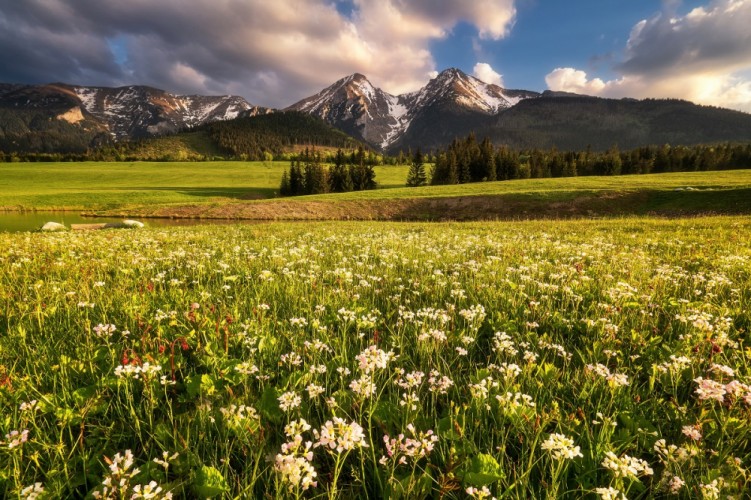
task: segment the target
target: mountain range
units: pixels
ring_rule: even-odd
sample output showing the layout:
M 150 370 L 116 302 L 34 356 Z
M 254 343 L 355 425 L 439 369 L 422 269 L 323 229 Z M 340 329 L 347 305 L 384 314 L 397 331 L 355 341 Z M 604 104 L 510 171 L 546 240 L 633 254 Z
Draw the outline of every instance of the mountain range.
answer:
M 451 67 L 442 72 L 417 91 L 396 96 L 376 87 L 363 75 L 357 73 L 341 79 L 325 89 L 282 110 L 308 113 L 378 150 L 391 153 L 417 147 L 427 150 L 443 146 L 471 132 L 514 148 L 605 149 L 615 144 L 622 148 L 631 148 L 649 144 L 693 144 L 726 141 L 751 141 L 751 114 L 699 105 L 679 100 L 606 99 L 565 93 L 513 90 L 486 83 Z M 88 148 L 102 143 L 165 135 L 215 122 L 275 113 L 280 111 L 251 104 L 239 96 L 182 96 L 143 86 L 114 88 L 74 86 L 65 84 L 31 85 L 0 84 L 0 150 L 45 151 L 79 147 Z

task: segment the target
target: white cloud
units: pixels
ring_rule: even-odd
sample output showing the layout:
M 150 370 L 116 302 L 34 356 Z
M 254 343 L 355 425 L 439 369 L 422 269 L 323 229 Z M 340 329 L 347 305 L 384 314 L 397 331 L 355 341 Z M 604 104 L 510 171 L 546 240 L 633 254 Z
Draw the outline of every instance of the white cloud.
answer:
M 353 11 L 343 16 L 332 0 L 159 0 L 25 0 L 21 2 L 5 1 L 0 15 L 0 80 L 21 81 L 66 81 L 77 84 L 119 85 L 136 83 L 152 85 L 174 92 L 239 93 L 256 104 L 285 106 L 318 90 L 340 77 L 355 72 L 363 73 L 384 89 L 397 94 L 423 85 L 437 68 L 429 47 L 432 41 L 446 37 L 459 21 L 474 24 L 481 38 L 500 39 L 512 28 L 516 13 L 513 0 L 352 0 Z M 119 68 L 108 41 L 116 38 L 127 50 L 127 67 Z
M 473 67 L 473 75 L 484 82 L 497 85 L 503 88 L 503 79 L 502 75 L 498 73 L 487 63 L 478 63 Z
M 573 68 L 556 68 L 545 77 L 549 89 L 610 97 L 670 97 L 687 99 L 698 103 L 732 108 L 751 112 L 751 29 L 751 0 L 712 0 L 705 6 L 696 8 L 682 17 L 675 14 L 676 5 L 673 1 L 660 13 L 635 25 L 626 44 L 624 61 L 614 68 L 621 77 L 608 81 L 589 77 L 584 71 Z

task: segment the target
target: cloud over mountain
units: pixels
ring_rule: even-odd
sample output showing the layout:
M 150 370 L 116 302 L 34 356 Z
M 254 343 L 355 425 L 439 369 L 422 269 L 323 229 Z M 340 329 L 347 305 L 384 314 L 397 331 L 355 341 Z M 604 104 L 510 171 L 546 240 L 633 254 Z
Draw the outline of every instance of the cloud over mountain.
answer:
M 613 97 L 679 97 L 704 104 L 716 105 L 751 111 L 751 0 L 712 0 L 704 7 L 697 7 L 681 17 L 675 14 L 675 2 L 668 2 L 662 11 L 648 19 L 641 20 L 633 27 L 624 51 L 624 59 L 614 68 L 620 77 L 608 81 L 589 77 L 584 70 L 568 67 L 555 69 L 546 76 L 546 83 L 550 89 Z
M 436 68 L 429 43 L 447 36 L 458 22 L 473 24 L 481 38 L 495 40 L 504 37 L 513 25 L 516 12 L 513 0 L 480 0 L 469 2 L 458 0 L 295 0 L 270 2 L 266 0 L 49 0 L 0 0 L 0 76 L 0 80 L 33 83 L 58 80 L 76 84 L 103 85 L 147 84 L 183 93 L 237 93 L 257 104 L 281 106 L 328 83 L 332 77 L 359 71 L 368 73 L 376 83 L 396 93 L 419 88 Z

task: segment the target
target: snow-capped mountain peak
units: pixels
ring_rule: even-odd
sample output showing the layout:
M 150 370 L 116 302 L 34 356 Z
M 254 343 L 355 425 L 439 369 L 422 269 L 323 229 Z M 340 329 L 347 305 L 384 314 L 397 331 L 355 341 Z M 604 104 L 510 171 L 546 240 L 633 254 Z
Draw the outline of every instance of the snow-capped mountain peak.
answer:
M 173 132 L 188 127 L 192 127 L 213 121 L 233 119 L 243 114 L 254 114 L 259 110 L 241 97 L 233 96 L 176 95 L 154 88 L 143 86 L 128 86 L 118 88 L 96 87 L 72 87 L 73 92 L 78 96 L 85 111 L 106 123 L 113 137 L 117 139 L 137 137 Z
M 364 75 L 357 73 L 344 77 L 322 91 L 291 106 L 287 109 L 311 113 L 327 121 L 332 125 L 383 149 L 393 146 L 406 134 L 413 122 L 428 110 L 438 107 L 453 107 L 470 112 L 492 115 L 517 103 L 522 99 L 539 96 L 533 92 L 507 90 L 495 85 L 486 83 L 455 68 L 449 68 L 438 75 L 418 91 L 395 96 L 376 88 Z

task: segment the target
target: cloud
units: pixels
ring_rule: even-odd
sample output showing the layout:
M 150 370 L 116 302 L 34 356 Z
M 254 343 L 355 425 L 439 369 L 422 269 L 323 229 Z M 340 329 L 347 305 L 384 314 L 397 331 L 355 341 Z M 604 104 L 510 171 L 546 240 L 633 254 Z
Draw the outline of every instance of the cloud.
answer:
M 751 112 L 751 29 L 751 0 L 712 0 L 705 6 L 696 8 L 682 16 L 677 15 L 677 2 L 666 2 L 663 11 L 638 23 L 633 27 L 625 48 L 625 58 L 613 68 L 620 77 L 608 81 L 589 77 L 584 71 L 573 68 L 556 68 L 545 77 L 549 89 L 613 97 L 674 97 L 687 99 L 698 103 L 732 108 Z
M 399 93 L 421 87 L 436 69 L 429 43 L 447 37 L 458 22 L 472 23 L 481 38 L 498 39 L 508 35 L 516 15 L 513 0 L 350 0 L 345 8 L 330 0 L 127 0 L 0 0 L 0 81 L 35 83 L 61 81 L 77 84 L 106 85 L 146 84 L 181 93 L 237 93 L 261 105 L 285 106 L 316 91 L 347 74 L 359 71 L 390 92 Z
M 487 83 L 494 84 L 503 87 L 503 80 L 502 75 L 493 70 L 493 68 L 487 63 L 476 63 L 473 69 L 473 75 L 477 78 Z

